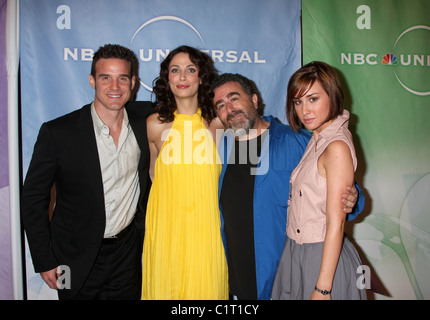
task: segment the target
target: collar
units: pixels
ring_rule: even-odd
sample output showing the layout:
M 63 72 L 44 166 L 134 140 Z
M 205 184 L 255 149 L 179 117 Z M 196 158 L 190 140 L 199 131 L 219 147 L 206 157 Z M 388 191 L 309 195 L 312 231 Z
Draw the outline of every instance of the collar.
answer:
M 316 144 L 323 142 L 321 141 L 326 141 L 332 138 L 339 130 L 342 127 L 348 128 L 350 115 L 349 111 L 345 110 L 344 110 L 342 114 L 336 117 L 332 123 L 326 128 L 321 132 L 319 133 L 318 140 Z
M 200 108 L 198 108 L 196 113 L 192 114 L 194 115 L 190 115 L 179 113 L 178 113 L 176 109 L 174 112 L 175 119 L 177 119 L 187 121 L 197 121 L 202 119 L 202 115 L 201 117 L 202 112 Z
M 110 130 L 108 126 L 104 124 L 104 123 L 97 113 L 95 109 L 94 102 L 92 102 L 91 107 L 91 115 L 93 122 L 95 131 L 97 135 L 101 135 L 101 134 L 105 135 L 109 135 Z M 128 128 L 129 124 L 129 120 L 127 112 L 125 108 L 124 108 L 123 112 L 124 112 L 123 118 L 123 122 L 122 124 L 123 128 Z

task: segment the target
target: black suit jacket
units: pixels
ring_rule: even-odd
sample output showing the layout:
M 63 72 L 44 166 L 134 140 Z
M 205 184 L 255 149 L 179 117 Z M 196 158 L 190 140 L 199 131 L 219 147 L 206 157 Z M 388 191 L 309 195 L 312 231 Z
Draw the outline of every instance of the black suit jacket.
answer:
M 23 187 L 21 209 L 22 219 L 36 272 L 48 271 L 60 265 L 70 266 L 71 276 L 71 289 L 60 293 L 66 298 L 75 295 L 81 287 L 94 262 L 104 235 L 106 215 L 105 210 L 103 186 L 99 159 L 91 113 L 91 105 L 87 105 L 80 109 L 43 124 L 39 133 Z M 146 205 L 150 187 L 149 168 L 149 150 L 147 141 L 146 118 L 153 111 L 151 102 L 129 102 L 126 107 L 130 124 L 136 137 L 141 153 L 138 167 L 141 193 L 137 211 L 134 221 L 143 240 Z M 50 192 L 55 183 L 56 201 L 51 221 L 49 217 Z

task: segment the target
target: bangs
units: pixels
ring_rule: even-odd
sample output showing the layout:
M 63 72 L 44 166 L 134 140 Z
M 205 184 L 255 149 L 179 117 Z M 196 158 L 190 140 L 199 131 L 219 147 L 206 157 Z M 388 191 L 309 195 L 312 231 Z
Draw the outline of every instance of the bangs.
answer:
M 299 99 L 303 97 L 309 90 L 313 85 L 315 83 L 316 79 L 315 77 L 303 77 L 299 79 L 298 78 L 293 88 L 292 89 L 292 99 Z

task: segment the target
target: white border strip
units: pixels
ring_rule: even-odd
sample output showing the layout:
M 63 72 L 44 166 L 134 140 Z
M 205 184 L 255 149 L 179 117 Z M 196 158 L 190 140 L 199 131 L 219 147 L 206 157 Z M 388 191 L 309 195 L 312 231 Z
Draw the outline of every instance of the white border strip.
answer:
M 18 77 L 19 55 L 19 0 L 7 0 L 6 27 L 6 62 L 8 89 L 8 146 L 9 168 L 10 206 L 11 241 L 13 296 L 15 300 L 21 300 L 24 298 L 23 293 L 23 277 L 21 229 L 20 216 L 20 189 L 19 146 L 19 130 L 18 107 Z

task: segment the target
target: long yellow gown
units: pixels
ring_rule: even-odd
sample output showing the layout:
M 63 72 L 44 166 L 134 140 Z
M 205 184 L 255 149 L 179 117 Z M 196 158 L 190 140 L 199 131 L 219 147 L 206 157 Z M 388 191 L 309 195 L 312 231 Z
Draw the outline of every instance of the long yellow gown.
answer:
M 218 182 L 221 169 L 221 163 L 212 136 L 205 127 L 200 110 L 192 116 L 175 113 L 175 118 L 156 160 L 154 178 L 149 197 L 146 218 L 146 225 L 143 254 L 143 274 L 142 299 L 171 300 L 228 299 L 228 277 L 227 266 L 220 228 L 220 215 L 218 199 Z

